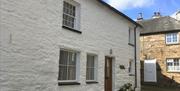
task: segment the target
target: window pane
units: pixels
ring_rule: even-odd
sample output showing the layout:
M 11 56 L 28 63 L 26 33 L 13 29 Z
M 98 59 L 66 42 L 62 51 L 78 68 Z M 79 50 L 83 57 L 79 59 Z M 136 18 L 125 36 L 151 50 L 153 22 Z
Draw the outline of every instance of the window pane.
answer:
M 63 9 L 63 12 L 66 14 L 68 14 L 68 10 L 65 6 Z
M 76 8 L 76 7 L 66 2 L 64 2 L 63 11 L 63 25 L 68 26 L 66 27 L 74 28 L 75 24 L 75 16 L 76 10 L 75 12 Z
M 60 66 L 59 69 L 59 76 L 58 80 L 67 80 L 67 70 L 66 66 Z
M 86 76 L 86 80 L 95 80 L 95 56 L 89 55 L 87 55 L 87 65 Z
M 67 65 L 68 57 L 68 52 L 61 50 L 60 53 L 60 64 L 63 65 Z
M 62 50 L 60 52 L 60 60 L 59 64 L 60 62 L 59 67 L 59 78 L 57 79 L 62 80 L 75 80 L 76 78 L 76 56 L 77 56 L 75 52 L 71 52 Z
M 173 42 L 177 42 L 177 34 L 173 34 Z
M 91 69 L 87 68 L 86 73 L 86 80 L 90 80 L 90 70 Z
M 168 66 L 168 70 L 171 71 L 173 70 L 173 67 L 172 66 Z
M 172 71 L 174 69 L 173 66 L 173 59 L 167 59 L 167 69 L 168 71 Z
M 130 44 L 134 44 L 134 30 L 129 27 L 128 31 L 129 41 Z
M 75 16 L 76 9 L 77 8 L 73 7 L 73 16 Z
M 167 36 L 167 42 L 171 42 L 171 34 L 167 34 L 166 38 Z
M 76 70 L 75 66 L 69 66 L 68 69 L 68 80 L 75 80 L 76 78 Z
M 87 60 L 88 64 L 87 62 L 88 65 L 86 66 L 90 67 L 94 67 L 94 56 L 87 55 L 89 56 L 87 56 Z
M 95 77 L 94 71 L 95 73 L 95 69 L 93 68 L 87 68 L 86 76 L 86 80 L 95 80 L 95 78 L 94 75 Z
M 177 43 L 178 37 L 177 38 L 177 33 L 173 33 L 169 34 L 166 34 L 166 39 L 167 43 Z
M 168 63 L 168 66 L 172 66 L 173 63 Z
M 95 73 L 94 68 L 91 68 L 90 71 L 90 79 L 88 80 L 94 80 L 94 71 Z
M 171 38 L 167 38 L 167 42 L 171 42 Z
M 176 59 L 168 59 L 167 61 L 167 65 L 168 71 L 180 71 L 180 63 L 179 59 L 174 58 Z
M 174 66 L 179 66 L 179 60 L 178 59 L 174 59 Z
M 76 53 L 74 53 L 70 52 L 69 55 L 69 65 L 75 66 L 76 64 Z

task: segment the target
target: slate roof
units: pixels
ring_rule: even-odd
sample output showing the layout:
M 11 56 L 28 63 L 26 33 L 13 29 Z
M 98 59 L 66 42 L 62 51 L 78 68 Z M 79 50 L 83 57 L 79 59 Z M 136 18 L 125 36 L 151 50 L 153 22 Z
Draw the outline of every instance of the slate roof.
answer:
M 141 35 L 148 34 L 153 34 L 167 32 L 180 31 L 180 21 L 177 20 L 169 16 L 166 16 L 162 17 L 148 20 L 146 20 L 139 21 L 137 22 L 143 26 L 142 32 L 141 30 Z

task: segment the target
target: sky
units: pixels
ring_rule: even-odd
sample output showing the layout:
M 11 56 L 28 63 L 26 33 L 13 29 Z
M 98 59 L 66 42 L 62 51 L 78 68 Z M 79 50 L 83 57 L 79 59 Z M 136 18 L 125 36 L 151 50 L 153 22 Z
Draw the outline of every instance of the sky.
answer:
M 138 13 L 142 13 L 144 19 L 150 19 L 154 13 L 155 12 L 160 12 L 162 16 L 170 16 L 177 11 L 180 10 L 180 0 L 102 0 L 104 1 L 120 11 L 128 16 L 134 20 L 136 20 L 138 15 Z

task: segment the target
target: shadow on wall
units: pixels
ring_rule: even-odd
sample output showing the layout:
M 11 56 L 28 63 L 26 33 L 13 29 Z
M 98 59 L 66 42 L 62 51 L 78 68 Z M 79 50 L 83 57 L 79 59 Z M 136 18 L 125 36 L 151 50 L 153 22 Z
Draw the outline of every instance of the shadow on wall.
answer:
M 156 64 L 157 68 L 156 67 L 157 73 L 157 82 L 156 83 L 152 82 L 144 82 L 144 61 L 141 61 L 141 84 L 144 85 L 152 85 L 162 87 L 179 87 L 180 89 L 180 83 L 176 82 L 174 79 L 174 77 L 170 78 L 163 74 L 162 74 L 160 66 L 157 62 Z

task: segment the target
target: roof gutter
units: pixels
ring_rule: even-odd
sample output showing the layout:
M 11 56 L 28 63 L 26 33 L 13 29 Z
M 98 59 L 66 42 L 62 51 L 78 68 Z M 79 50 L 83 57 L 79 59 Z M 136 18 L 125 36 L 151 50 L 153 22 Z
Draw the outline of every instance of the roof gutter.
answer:
M 172 30 L 162 31 L 152 32 L 148 32 L 144 33 L 142 32 L 141 31 L 140 36 L 149 35 L 151 35 L 162 34 L 169 33 L 180 32 L 180 29 L 176 29 Z

